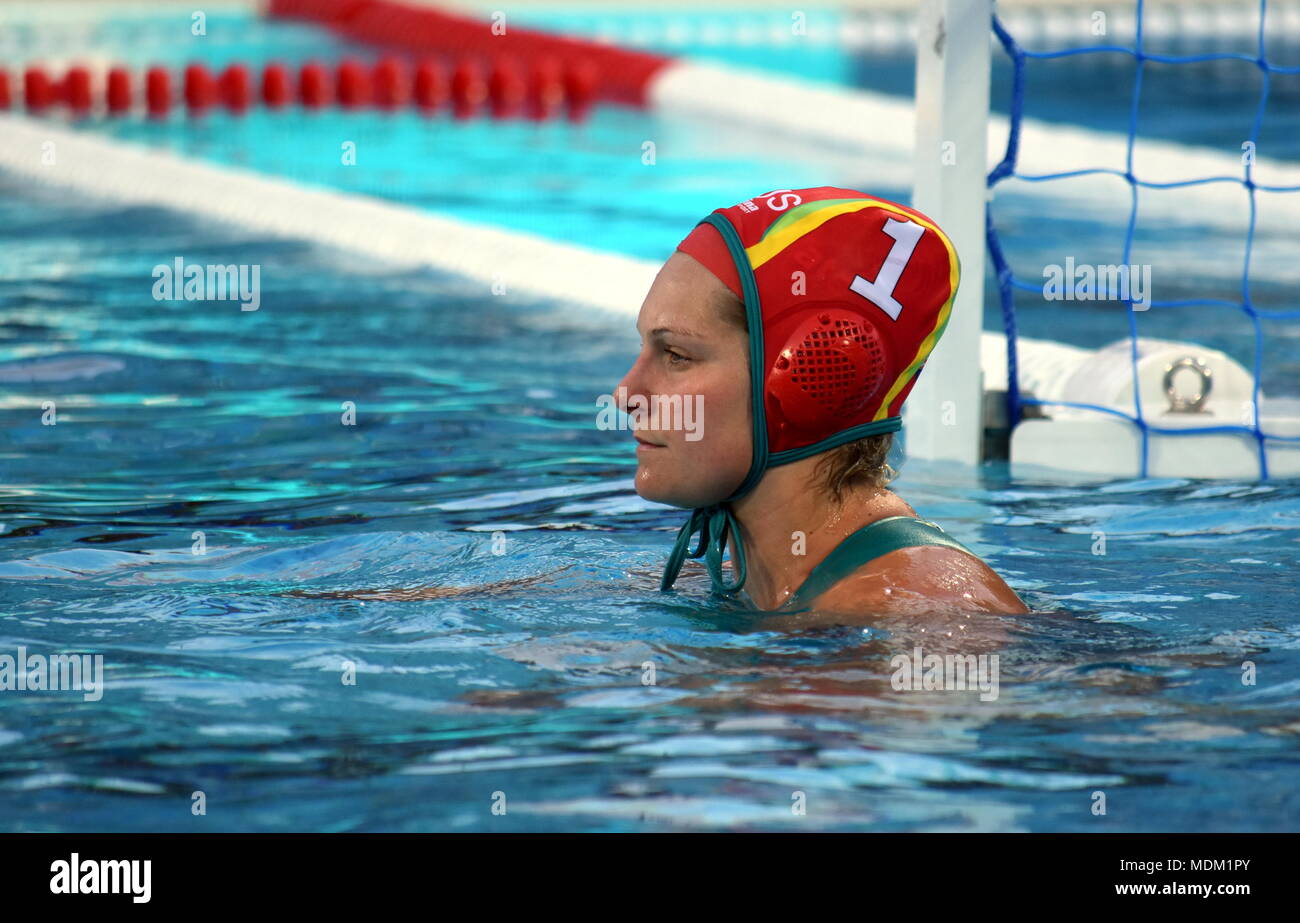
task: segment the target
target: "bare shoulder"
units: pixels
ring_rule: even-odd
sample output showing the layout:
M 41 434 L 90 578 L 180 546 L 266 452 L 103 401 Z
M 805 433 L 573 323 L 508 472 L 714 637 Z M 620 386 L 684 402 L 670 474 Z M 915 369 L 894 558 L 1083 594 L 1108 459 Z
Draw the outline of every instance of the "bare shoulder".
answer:
M 842 612 L 859 612 L 879 614 L 918 614 L 937 610 L 1021 614 L 1030 610 L 1004 580 L 978 557 L 952 548 L 931 545 L 898 549 L 869 562 L 852 575 L 840 581 L 817 600 L 817 607 Z

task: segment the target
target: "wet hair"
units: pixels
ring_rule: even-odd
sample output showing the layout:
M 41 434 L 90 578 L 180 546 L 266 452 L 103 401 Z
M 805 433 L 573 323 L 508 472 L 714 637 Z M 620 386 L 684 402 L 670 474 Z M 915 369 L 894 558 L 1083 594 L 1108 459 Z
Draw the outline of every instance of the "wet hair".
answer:
M 894 433 L 885 433 L 859 439 L 821 453 L 815 470 L 818 488 L 836 503 L 842 503 L 848 493 L 859 487 L 885 488 L 898 473 L 886 462 L 894 439 Z M 714 306 L 728 322 L 749 333 L 744 303 L 729 288 L 719 285 L 713 289 Z

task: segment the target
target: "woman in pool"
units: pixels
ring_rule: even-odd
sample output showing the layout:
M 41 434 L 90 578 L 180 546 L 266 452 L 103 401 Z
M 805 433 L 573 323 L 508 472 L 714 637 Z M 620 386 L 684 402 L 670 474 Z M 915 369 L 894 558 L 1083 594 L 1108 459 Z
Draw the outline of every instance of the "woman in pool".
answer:
M 704 557 L 715 592 L 744 594 L 761 610 L 818 611 L 857 615 L 969 611 L 1023 613 L 1029 609 L 992 569 L 885 487 L 891 472 L 885 461 L 905 399 L 946 325 L 959 278 L 957 255 L 941 230 L 919 212 L 845 188 L 819 187 L 771 192 L 713 213 L 699 223 L 660 270 L 639 312 L 642 349 L 617 391 L 638 443 L 637 493 L 647 499 L 695 510 L 680 532 L 663 577 L 662 590 L 671 588 L 686 557 Z M 682 406 L 701 408 L 695 421 L 672 412 Z M 733 565 L 728 581 L 721 562 L 728 551 Z

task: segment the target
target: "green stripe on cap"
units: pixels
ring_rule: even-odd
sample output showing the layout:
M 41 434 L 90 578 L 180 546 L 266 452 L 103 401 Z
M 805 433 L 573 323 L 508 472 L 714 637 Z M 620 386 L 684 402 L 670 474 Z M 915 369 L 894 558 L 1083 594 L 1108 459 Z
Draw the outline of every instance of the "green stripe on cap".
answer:
M 860 197 L 853 198 L 827 199 L 816 200 L 802 204 L 788 211 L 766 228 L 759 240 L 764 239 L 775 230 L 779 230 L 811 213 L 825 208 L 852 202 L 859 202 L 864 200 Z

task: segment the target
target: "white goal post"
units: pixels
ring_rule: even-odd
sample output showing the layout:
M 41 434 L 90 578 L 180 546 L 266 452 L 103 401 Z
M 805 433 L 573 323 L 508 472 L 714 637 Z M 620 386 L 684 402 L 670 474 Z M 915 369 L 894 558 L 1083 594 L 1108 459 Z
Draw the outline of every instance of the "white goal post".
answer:
M 978 464 L 981 460 L 984 422 L 980 343 L 983 325 L 983 303 L 988 120 L 991 64 L 990 41 L 993 0 L 922 0 L 918 12 L 915 107 L 915 170 L 913 206 L 937 222 L 952 241 L 961 263 L 961 280 L 948 326 L 903 408 L 908 456 Z

